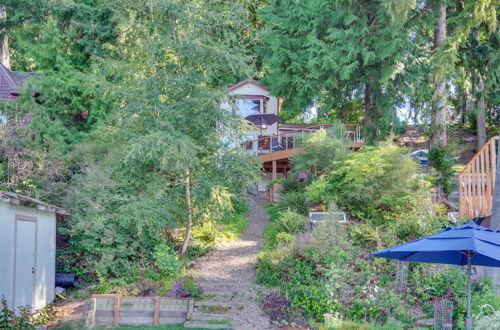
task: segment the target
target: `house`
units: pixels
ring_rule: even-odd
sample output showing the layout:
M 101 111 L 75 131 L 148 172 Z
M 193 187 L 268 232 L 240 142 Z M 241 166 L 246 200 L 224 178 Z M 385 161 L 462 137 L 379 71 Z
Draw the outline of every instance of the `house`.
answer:
M 234 113 L 248 120 L 249 125 L 244 146 L 246 150 L 259 158 L 263 163 L 263 178 L 256 188 L 260 192 L 268 191 L 270 196 L 269 200 L 274 200 L 274 194 L 279 190 L 279 185 L 274 185 L 268 190 L 268 185 L 274 180 L 287 177 L 290 169 L 291 169 L 289 159 L 293 154 L 301 150 L 297 146 L 297 140 L 305 135 L 323 128 L 331 127 L 331 124 L 296 124 L 286 123 L 280 117 L 277 121 L 271 120 L 269 124 L 264 121 L 253 119 L 268 118 L 275 119 L 279 117 L 284 99 L 272 95 L 270 89 L 254 79 L 247 79 L 230 86 L 227 90 L 230 97 L 221 104 L 221 108 Z M 351 140 L 351 147 L 358 150 L 363 144 L 359 125 L 346 125 L 347 129 L 346 133 Z
M 30 72 L 26 72 L 12 71 L 8 69 L 2 64 L 0 62 L 0 102 L 7 103 L 10 101 L 16 100 L 19 96 L 21 91 L 25 86 L 28 79 L 32 77 L 36 76 L 36 73 Z M 6 118 L 0 113 L 0 124 L 6 121 Z
M 38 200 L 12 193 L 0 191 L 0 258 L 1 262 L 0 273 L 0 296 L 4 296 L 7 300 L 9 307 L 18 311 L 19 307 L 28 306 L 32 312 L 41 308 L 54 301 L 55 279 L 56 233 L 56 213 L 65 214 L 63 209 L 42 202 Z

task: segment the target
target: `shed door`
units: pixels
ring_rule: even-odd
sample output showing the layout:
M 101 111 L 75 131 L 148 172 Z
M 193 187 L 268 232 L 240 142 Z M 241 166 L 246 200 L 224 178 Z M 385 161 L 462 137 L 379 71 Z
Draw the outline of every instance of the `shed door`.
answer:
M 33 293 L 35 277 L 36 240 L 36 222 L 17 219 L 16 222 L 16 236 L 15 259 L 15 268 L 14 279 L 15 283 L 14 290 L 14 304 L 15 308 L 22 306 L 33 306 Z

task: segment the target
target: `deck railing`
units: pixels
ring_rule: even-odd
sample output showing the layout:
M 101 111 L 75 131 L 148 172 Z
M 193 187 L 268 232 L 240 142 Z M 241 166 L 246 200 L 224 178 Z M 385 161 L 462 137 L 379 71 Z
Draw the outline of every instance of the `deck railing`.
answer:
M 322 129 L 328 129 L 334 126 L 336 124 L 317 124 L 304 127 L 295 127 L 291 124 L 289 128 L 286 124 L 282 124 L 280 129 L 288 131 L 285 132 L 248 141 L 245 143 L 257 144 L 257 149 L 253 148 L 253 153 L 257 155 L 262 154 L 270 153 L 278 151 L 291 149 L 296 147 L 296 141 L 294 140 L 292 148 L 286 143 L 284 144 L 280 143 L 280 138 L 285 137 L 292 137 L 296 138 L 298 132 L 302 139 L 310 133 L 318 131 Z M 361 133 L 361 126 L 356 124 L 345 124 L 345 137 L 351 142 L 362 142 Z M 258 146 L 259 142 L 267 139 L 270 139 L 269 143 L 270 145 L 269 149 L 260 149 Z
M 496 156 L 498 136 L 490 139 L 469 162 L 458 176 L 460 219 L 468 219 L 476 217 L 485 217 L 491 215 L 493 196 L 493 192 L 495 181 L 497 154 Z

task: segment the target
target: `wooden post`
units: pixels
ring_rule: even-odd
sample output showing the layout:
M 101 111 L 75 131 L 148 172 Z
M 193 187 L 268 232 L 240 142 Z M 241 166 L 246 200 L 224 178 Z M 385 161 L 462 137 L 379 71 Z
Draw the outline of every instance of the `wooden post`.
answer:
M 277 176 L 277 164 L 276 160 L 273 160 L 272 163 L 272 179 L 273 181 L 276 180 Z M 274 202 L 274 184 L 275 186 L 274 182 L 272 185 L 271 192 L 271 198 L 270 196 L 271 202 Z
M 88 316 L 86 320 L 86 328 L 87 328 L 91 329 L 95 327 L 96 321 L 96 298 L 91 298 L 91 305 Z
M 114 305 L 114 325 L 115 327 L 119 326 L 120 320 L 120 297 L 116 295 L 115 294 Z
M 159 309 L 160 299 L 157 295 L 155 298 L 154 296 L 154 310 L 153 321 L 153 325 L 159 325 Z

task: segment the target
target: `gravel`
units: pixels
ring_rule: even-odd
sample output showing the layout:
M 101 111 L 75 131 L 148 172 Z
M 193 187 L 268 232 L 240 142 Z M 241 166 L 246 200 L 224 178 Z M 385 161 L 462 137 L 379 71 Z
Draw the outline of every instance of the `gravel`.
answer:
M 264 200 L 260 198 L 255 198 L 249 201 L 249 207 L 248 218 L 250 223 L 248 228 L 242 235 L 240 240 L 220 245 L 211 253 L 195 261 L 194 266 L 195 273 L 207 295 L 214 295 L 211 300 L 231 303 L 233 307 L 229 310 L 228 315 L 234 329 L 273 329 L 268 318 L 259 306 L 259 292 L 264 292 L 264 289 L 254 283 L 256 278 L 255 269 L 256 257 L 263 243 L 263 232 L 268 223 L 268 216 L 262 206 Z

